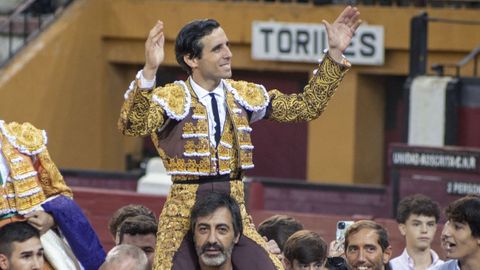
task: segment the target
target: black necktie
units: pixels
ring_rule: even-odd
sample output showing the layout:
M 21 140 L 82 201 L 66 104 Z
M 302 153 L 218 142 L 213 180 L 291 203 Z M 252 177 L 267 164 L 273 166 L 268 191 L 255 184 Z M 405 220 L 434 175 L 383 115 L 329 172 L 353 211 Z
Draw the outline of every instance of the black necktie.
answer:
M 215 126 L 215 139 L 217 146 L 218 146 L 220 139 L 221 136 L 220 121 L 218 109 L 218 106 L 214 93 L 210 93 L 209 95 L 211 96 L 211 104 L 214 116 Z

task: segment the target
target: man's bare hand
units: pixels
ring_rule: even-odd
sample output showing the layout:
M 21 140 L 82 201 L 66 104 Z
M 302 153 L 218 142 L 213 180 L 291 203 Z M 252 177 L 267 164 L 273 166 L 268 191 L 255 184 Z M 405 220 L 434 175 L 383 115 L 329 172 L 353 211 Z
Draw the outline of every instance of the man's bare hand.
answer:
M 344 241 L 332 241 L 329 246 L 329 250 L 328 255 L 330 257 L 339 257 L 344 255 Z
M 148 80 L 152 80 L 156 73 L 158 68 L 164 60 L 165 53 L 164 52 L 164 46 L 165 40 L 164 31 L 164 26 L 162 21 L 158 21 L 155 25 L 150 31 L 147 39 L 145 43 L 145 65 L 143 69 L 143 74 L 144 78 Z
M 278 245 L 275 240 L 269 240 L 264 236 L 263 238 L 266 242 L 267 246 L 267 250 L 271 253 L 275 255 L 280 261 L 283 261 L 283 255 Z
M 353 36 L 356 30 L 361 23 L 360 17 L 360 13 L 356 7 L 347 6 L 343 11 L 331 25 L 325 20 L 322 21 L 326 28 L 328 37 L 329 51 L 330 56 L 337 62 L 342 62 L 342 55 L 343 51 L 347 48 L 350 43 Z
M 33 211 L 33 212 L 26 214 L 25 217 L 27 220 L 27 222 L 37 229 L 40 233 L 41 235 L 43 234 L 55 225 L 54 219 L 51 215 L 44 211 Z

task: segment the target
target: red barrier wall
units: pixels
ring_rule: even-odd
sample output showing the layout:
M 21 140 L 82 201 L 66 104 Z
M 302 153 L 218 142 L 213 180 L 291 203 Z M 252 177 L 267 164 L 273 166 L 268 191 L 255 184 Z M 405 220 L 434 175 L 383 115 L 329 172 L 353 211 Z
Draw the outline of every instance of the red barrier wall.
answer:
M 119 208 L 128 204 L 141 204 L 151 209 L 158 216 L 164 204 L 166 199 L 165 197 L 141 194 L 130 191 L 100 189 L 81 187 L 73 187 L 74 197 L 75 201 L 80 205 L 95 230 L 101 241 L 106 252 L 114 246 L 114 242 L 108 230 L 108 223 L 113 213 Z

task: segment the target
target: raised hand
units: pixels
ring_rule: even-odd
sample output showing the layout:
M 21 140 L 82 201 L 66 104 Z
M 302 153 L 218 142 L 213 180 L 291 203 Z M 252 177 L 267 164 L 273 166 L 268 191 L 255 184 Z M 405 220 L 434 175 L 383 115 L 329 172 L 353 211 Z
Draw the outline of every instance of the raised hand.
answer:
M 322 21 L 326 28 L 327 32 L 329 48 L 329 52 L 330 56 L 334 58 L 338 62 L 342 61 L 342 56 L 343 51 L 347 48 L 350 43 L 354 33 L 358 27 L 361 23 L 360 17 L 360 13 L 356 7 L 347 6 L 332 24 L 329 24 L 326 20 L 322 20 Z
M 147 39 L 145 43 L 145 65 L 143 69 L 143 75 L 145 79 L 152 80 L 156 73 L 158 68 L 164 60 L 165 55 L 164 50 L 165 37 L 163 32 L 164 26 L 162 21 L 158 21 L 155 25 L 150 31 Z

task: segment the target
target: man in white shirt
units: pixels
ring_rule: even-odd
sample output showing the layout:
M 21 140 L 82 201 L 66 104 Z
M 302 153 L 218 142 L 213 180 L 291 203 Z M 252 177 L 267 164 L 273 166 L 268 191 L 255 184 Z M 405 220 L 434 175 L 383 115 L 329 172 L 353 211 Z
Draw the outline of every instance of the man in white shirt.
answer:
M 447 221 L 442 232 L 442 246 L 446 253 L 447 258 L 452 259 L 443 264 L 433 268 L 432 270 L 476 270 L 480 269 L 480 195 L 469 195 L 451 203 L 446 210 Z
M 177 61 L 190 77 L 184 81 L 178 81 L 154 89 L 155 76 L 164 59 L 164 25 L 160 20 L 151 30 L 145 45 L 146 63 L 126 92 L 118 124 L 119 128 L 125 135 L 136 136 L 150 135 L 167 170 L 172 177 L 173 184 L 160 217 L 154 269 L 194 269 L 196 261 L 189 229 L 189 214 L 196 200 L 212 191 L 220 191 L 230 194 L 240 205 L 244 231 L 232 256 L 233 267 L 239 270 L 270 269 L 283 269 L 282 264 L 276 257 L 265 250 L 265 242 L 257 232 L 245 209 L 243 178 L 244 171 L 253 167 L 253 145 L 251 139 L 252 128 L 250 124 L 263 118 L 280 122 L 294 122 L 315 120 L 324 110 L 350 66 L 341 53 L 348 47 L 354 33 L 361 22 L 357 8 L 347 7 L 331 25 L 323 20 L 328 37 L 329 51 L 302 93 L 286 95 L 277 90 L 266 91 L 265 87 L 250 82 L 229 80 L 232 75 L 232 53 L 227 35 L 217 21 L 210 19 L 192 21 L 182 28 L 176 38 L 175 50 Z
M 402 254 L 390 261 L 392 269 L 397 270 L 423 270 L 430 269 L 435 266 L 443 263 L 435 251 L 431 249 L 431 244 L 434 239 L 437 227 L 437 222 L 439 218 L 440 212 L 438 205 L 428 197 L 420 194 L 410 196 L 406 197 L 400 201 L 397 210 L 397 220 L 400 232 L 405 238 L 406 246 Z

